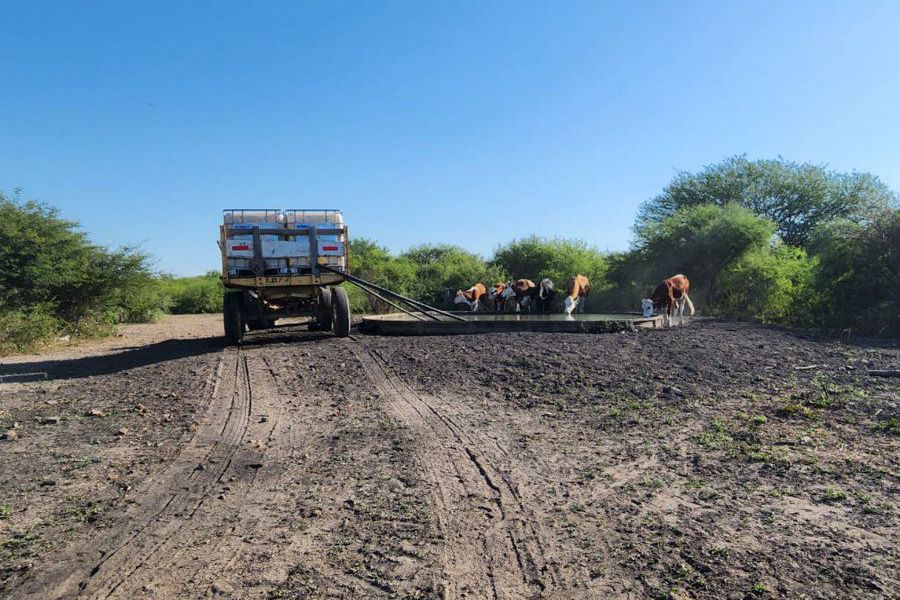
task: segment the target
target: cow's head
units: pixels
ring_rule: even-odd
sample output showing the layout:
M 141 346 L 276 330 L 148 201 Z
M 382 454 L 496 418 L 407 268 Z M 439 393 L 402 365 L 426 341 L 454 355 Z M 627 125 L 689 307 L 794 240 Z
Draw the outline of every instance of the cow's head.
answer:
M 468 304 L 470 303 L 469 299 L 466 297 L 466 293 L 462 290 L 458 290 L 454 299 L 454 304 L 464 304 L 462 303 Z
M 515 295 L 515 290 L 512 284 L 507 284 L 501 293 L 500 298 L 507 299 Z
M 641 309 L 644 317 L 647 318 L 652 317 L 654 313 L 654 303 L 650 298 L 645 298 L 641 300 Z

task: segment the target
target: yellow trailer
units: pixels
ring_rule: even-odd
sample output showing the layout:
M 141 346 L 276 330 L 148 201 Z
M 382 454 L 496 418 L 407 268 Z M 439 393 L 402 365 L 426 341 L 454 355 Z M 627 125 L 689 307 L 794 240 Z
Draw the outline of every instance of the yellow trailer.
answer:
M 337 336 L 346 337 L 350 331 L 349 301 L 345 289 L 340 286 L 349 272 L 349 248 L 348 229 L 339 209 L 228 209 L 223 212 L 219 243 L 222 260 L 222 280 L 226 288 L 223 317 L 226 341 L 233 345 L 241 343 L 245 330 L 272 329 L 277 319 L 300 316 L 315 317 L 309 327 L 324 331 L 333 331 Z

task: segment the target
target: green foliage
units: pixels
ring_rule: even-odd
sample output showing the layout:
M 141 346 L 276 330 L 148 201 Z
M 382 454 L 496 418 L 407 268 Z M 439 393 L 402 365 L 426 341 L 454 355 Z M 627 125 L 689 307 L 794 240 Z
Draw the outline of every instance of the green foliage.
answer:
M 57 334 L 96 335 L 110 331 L 116 322 L 151 319 L 160 309 L 152 304 L 159 298 L 148 291 L 153 282 L 146 255 L 132 248 L 111 250 L 92 244 L 85 234 L 77 229 L 77 224 L 60 218 L 56 210 L 33 201 L 23 202 L 0 193 L 0 309 L 3 315 L 0 325 L 0 343 L 7 349 L 24 350 Z
M 50 307 L 43 303 L 32 307 L 0 311 L 0 355 L 16 351 L 20 352 L 32 349 L 56 335 L 62 328 L 62 322 L 56 317 L 51 314 Z
M 508 273 L 511 279 L 526 278 L 531 279 L 538 283 L 540 279 L 547 277 L 553 281 L 559 290 L 563 289 L 571 275 L 580 274 L 588 276 L 595 292 L 588 300 L 588 309 L 591 309 L 592 302 L 603 287 L 609 266 L 607 258 L 601 251 L 581 240 L 547 239 L 531 236 L 513 241 L 497 248 L 492 263 L 500 272 Z
M 661 222 L 683 208 L 709 204 L 720 206 L 738 204 L 775 223 L 779 235 L 787 244 L 804 247 L 809 241 L 812 231 L 820 224 L 838 218 L 844 218 L 859 223 L 868 222 L 897 201 L 896 195 L 876 177 L 867 173 L 837 173 L 822 166 L 796 163 L 782 159 L 753 161 L 739 155 L 707 167 L 698 173 L 680 172 L 663 192 L 642 206 L 635 225 L 635 231 L 640 242 L 645 242 L 653 231 L 653 224 Z
M 749 251 L 731 264 L 727 265 L 719 280 L 719 289 L 716 294 L 715 311 L 720 314 L 754 319 L 766 323 L 780 323 L 803 324 L 809 322 L 811 303 L 814 298 L 812 282 L 816 263 L 808 259 L 805 250 L 778 243 L 773 246 Z
M 365 238 L 350 239 L 350 251 L 351 271 L 355 276 L 405 295 L 413 294 L 416 286 L 416 267 L 412 262 L 394 256 L 385 248 Z M 382 313 L 394 310 L 391 306 L 369 295 L 354 285 L 346 285 L 352 312 Z
M 439 245 L 423 245 L 411 248 L 402 254 L 400 258 L 414 264 L 416 276 L 415 284 L 409 291 L 418 299 L 438 305 L 448 305 L 457 290 L 466 289 L 479 282 L 483 283 L 487 287 L 505 278 L 505 273 L 496 267 L 488 264 L 483 258 L 456 246 L 445 244 Z
M 224 292 L 224 287 L 218 272 L 212 271 L 202 276 L 176 278 L 169 276 L 161 277 L 156 288 L 163 299 L 162 303 L 170 312 L 177 314 L 216 313 L 222 311 Z
M 863 225 L 844 220 L 823 224 L 812 235 L 811 250 L 819 260 L 814 285 L 821 299 L 816 311 L 822 325 L 833 327 L 854 327 L 870 331 L 884 330 L 895 335 L 900 334 L 900 242 L 900 210 L 892 209 L 881 214 L 870 223 Z
M 722 206 L 709 204 L 683 208 L 659 222 L 649 224 L 645 230 L 643 242 L 639 249 L 640 261 L 649 266 L 644 272 L 651 277 L 647 284 L 648 291 L 660 280 L 677 273 L 685 273 L 691 279 L 696 298 L 702 298 L 706 306 L 714 305 L 716 292 L 720 290 L 719 279 L 728 267 L 750 251 L 762 251 L 768 246 L 773 237 L 775 226 L 771 221 L 758 217 L 746 208 L 733 204 Z

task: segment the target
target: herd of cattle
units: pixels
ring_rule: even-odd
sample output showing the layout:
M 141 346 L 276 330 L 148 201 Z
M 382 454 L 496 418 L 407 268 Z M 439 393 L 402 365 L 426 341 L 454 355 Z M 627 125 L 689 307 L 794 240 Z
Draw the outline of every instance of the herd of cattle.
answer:
M 527 311 L 545 314 L 550 312 L 556 294 L 554 282 L 548 278 L 544 278 L 536 285 L 533 280 L 523 278 L 513 282 L 497 283 L 488 290 L 483 283 L 477 283 L 468 289 L 457 291 L 454 303 L 467 305 L 473 313 L 483 310 L 492 310 L 496 312 L 516 312 Z M 663 314 L 666 325 L 671 325 L 676 314 L 679 318 L 680 324 L 684 324 L 683 314 L 686 305 L 692 316 L 695 312 L 693 304 L 688 296 L 690 281 L 684 274 L 677 274 L 660 282 L 647 299 L 643 299 L 641 308 L 644 316 L 649 317 L 656 313 Z M 592 289 L 588 277 L 581 275 L 573 275 L 567 282 L 563 313 L 570 316 L 574 312 L 583 312 L 587 297 Z

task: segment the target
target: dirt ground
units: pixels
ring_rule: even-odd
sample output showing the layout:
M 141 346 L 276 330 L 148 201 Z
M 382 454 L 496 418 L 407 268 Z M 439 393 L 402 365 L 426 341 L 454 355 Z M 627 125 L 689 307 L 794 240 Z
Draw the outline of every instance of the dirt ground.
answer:
M 294 325 L 249 335 L 242 349 L 222 347 L 219 317 L 175 317 L 155 326 L 130 327 L 120 339 L 42 355 L 1 360 L 0 373 L 47 372 L 47 382 L 0 384 L 0 503 L 0 597 L 7 598 L 735 598 L 887 598 L 900 596 L 900 535 L 897 528 L 900 379 L 868 376 L 867 369 L 900 369 L 897 347 L 817 341 L 791 332 L 726 322 L 696 321 L 683 329 L 616 334 L 509 334 L 407 338 L 354 335 L 344 341 Z

